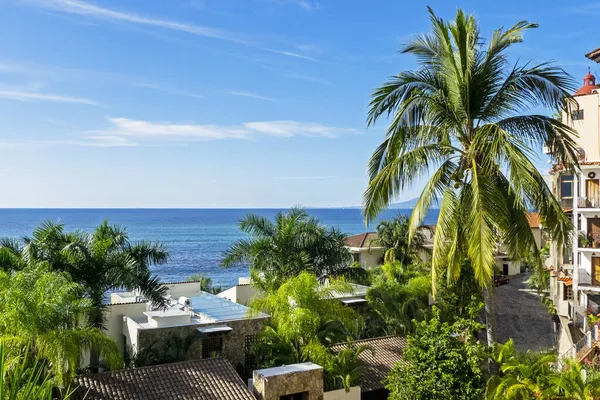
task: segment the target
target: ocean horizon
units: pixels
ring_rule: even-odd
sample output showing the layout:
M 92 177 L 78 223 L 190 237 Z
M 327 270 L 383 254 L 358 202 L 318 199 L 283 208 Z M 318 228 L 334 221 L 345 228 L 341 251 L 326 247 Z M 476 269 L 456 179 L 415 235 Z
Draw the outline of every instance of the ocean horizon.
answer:
M 288 210 L 284 208 L 1 208 L 0 213 L 0 237 L 20 238 L 30 235 L 39 224 L 45 221 L 61 222 L 67 231 L 78 230 L 91 231 L 106 219 L 112 224 L 116 224 L 126 227 L 131 240 L 159 241 L 165 244 L 170 252 L 171 258 L 167 264 L 152 267 L 152 272 L 158 275 L 163 282 L 171 282 L 182 281 L 192 274 L 203 273 L 212 279 L 213 285 L 227 287 L 235 285 L 239 277 L 248 275 L 248 267 L 244 265 L 225 269 L 219 266 L 224 253 L 234 242 L 247 236 L 238 227 L 239 220 L 248 213 L 254 213 L 271 219 L 277 212 Z M 352 235 L 375 229 L 379 220 L 391 218 L 398 214 L 409 215 L 413 209 L 389 209 L 383 212 L 368 227 L 364 224 L 361 210 L 355 207 L 339 208 L 307 208 L 307 212 L 316 217 L 326 226 L 335 227 L 345 233 Z M 430 210 L 424 221 L 425 224 L 435 224 L 438 214 L 438 210 Z

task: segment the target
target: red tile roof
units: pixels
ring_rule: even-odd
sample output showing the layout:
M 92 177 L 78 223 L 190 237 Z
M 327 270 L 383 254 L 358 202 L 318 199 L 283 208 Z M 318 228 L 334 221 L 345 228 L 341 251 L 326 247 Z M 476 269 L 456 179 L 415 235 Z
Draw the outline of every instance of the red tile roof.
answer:
M 530 228 L 539 228 L 541 224 L 540 220 L 540 216 L 538 212 L 530 212 L 527 214 L 527 218 L 529 223 Z
M 89 400 L 152 400 L 175 399 L 198 400 L 256 400 L 229 362 L 220 358 L 213 358 L 175 363 L 82 376 L 77 379 L 79 386 L 75 398 Z
M 407 345 L 406 337 L 400 336 L 389 336 L 357 341 L 352 343 L 355 345 L 366 345 L 372 348 L 373 351 L 366 350 L 359 355 L 359 360 L 363 363 L 361 390 L 363 392 L 369 392 L 381 389 L 385 387 L 382 381 L 387 378 L 388 374 L 397 363 L 404 363 L 402 358 L 404 349 Z M 331 351 L 338 352 L 348 347 L 349 343 L 342 343 L 332 346 Z
M 557 280 L 564 283 L 567 286 L 569 286 L 573 284 L 573 279 L 574 278 L 570 277 L 560 276 L 562 277 L 558 277 Z
M 371 243 L 376 240 L 378 235 L 377 232 L 367 232 L 356 235 L 350 236 L 345 239 L 345 245 L 349 247 L 357 247 L 359 248 L 364 247 L 368 247 L 371 245 L 375 245 L 375 243 Z

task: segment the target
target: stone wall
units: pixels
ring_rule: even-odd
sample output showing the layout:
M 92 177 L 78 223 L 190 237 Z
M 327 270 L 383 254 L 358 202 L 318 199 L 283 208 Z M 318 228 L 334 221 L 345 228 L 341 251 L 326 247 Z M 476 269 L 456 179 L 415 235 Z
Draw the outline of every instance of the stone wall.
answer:
M 187 354 L 186 359 L 198 359 L 202 358 L 202 339 L 204 336 L 197 331 L 197 328 L 211 326 L 229 326 L 234 330 L 227 333 L 219 334 L 223 339 L 223 348 L 222 357 L 226 358 L 236 369 L 244 365 L 245 357 L 246 337 L 250 335 L 256 335 L 260 333 L 269 317 L 264 317 L 223 322 L 205 323 L 198 325 L 189 325 L 149 329 L 140 329 L 138 332 L 138 349 L 148 346 L 158 341 L 162 341 L 173 335 L 183 338 L 194 337 L 198 338 L 192 344 Z
M 301 393 L 305 394 L 304 400 L 324 400 L 323 367 L 312 363 L 302 363 L 285 366 L 253 371 L 252 389 L 253 393 L 258 400 L 280 400 L 281 396 Z

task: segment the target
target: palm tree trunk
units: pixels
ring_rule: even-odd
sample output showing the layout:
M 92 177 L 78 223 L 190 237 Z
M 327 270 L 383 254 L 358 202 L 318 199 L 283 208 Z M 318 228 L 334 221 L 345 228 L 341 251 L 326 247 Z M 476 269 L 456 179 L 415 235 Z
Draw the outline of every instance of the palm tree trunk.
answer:
M 492 282 L 484 291 L 485 314 L 486 320 L 486 330 L 488 346 L 491 347 L 496 341 L 496 307 L 495 288 Z

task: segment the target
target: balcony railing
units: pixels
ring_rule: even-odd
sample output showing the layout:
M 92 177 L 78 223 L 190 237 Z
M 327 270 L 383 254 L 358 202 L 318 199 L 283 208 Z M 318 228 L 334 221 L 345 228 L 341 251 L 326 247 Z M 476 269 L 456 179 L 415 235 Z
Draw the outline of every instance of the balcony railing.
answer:
M 560 206 L 564 209 L 571 209 L 573 206 L 573 198 L 559 198 Z
M 600 196 L 589 196 L 585 197 L 578 197 L 578 207 L 581 208 L 600 208 Z
M 582 285 L 591 285 L 592 283 L 591 275 L 583 268 L 578 268 L 578 283 Z
M 584 231 L 579 231 L 578 244 L 579 248 L 587 248 L 600 249 L 600 233 L 588 233 Z

